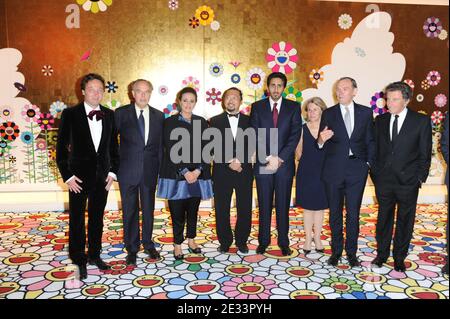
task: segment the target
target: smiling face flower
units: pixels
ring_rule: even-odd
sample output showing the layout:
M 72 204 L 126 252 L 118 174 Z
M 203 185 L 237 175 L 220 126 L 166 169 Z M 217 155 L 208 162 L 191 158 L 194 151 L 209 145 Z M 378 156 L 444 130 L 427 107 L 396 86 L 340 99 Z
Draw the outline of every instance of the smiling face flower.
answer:
M 264 80 L 266 75 L 261 68 L 254 68 L 250 70 L 247 73 L 246 81 L 249 88 L 254 90 L 258 90 L 262 88 L 264 84 Z
M 267 50 L 266 60 L 268 63 L 268 67 L 274 72 L 279 72 L 287 74 L 291 73 L 297 66 L 296 62 L 298 61 L 297 50 L 289 43 L 283 41 L 273 44 L 272 47 Z
M 77 0 L 77 4 L 82 5 L 82 7 L 85 11 L 89 11 L 93 13 L 97 13 L 101 10 L 103 12 L 107 10 L 108 6 L 111 6 L 112 2 L 112 0 Z
M 198 19 L 200 24 L 204 26 L 209 25 L 214 19 L 214 11 L 208 6 L 202 6 L 198 8 L 197 9 L 195 13 L 195 18 L 197 18 Z

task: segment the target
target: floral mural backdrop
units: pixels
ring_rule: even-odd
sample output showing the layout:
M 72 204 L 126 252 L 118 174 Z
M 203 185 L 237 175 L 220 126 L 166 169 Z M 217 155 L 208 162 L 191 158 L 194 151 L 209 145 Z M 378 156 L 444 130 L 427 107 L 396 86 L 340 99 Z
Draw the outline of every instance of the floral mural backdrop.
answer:
M 130 1 L 108 0 L 20 1 L 0 0 L 0 135 L 0 184 L 45 184 L 57 182 L 59 177 L 55 162 L 55 148 L 58 125 L 62 110 L 77 103 L 81 96 L 78 88 L 80 76 L 89 72 L 101 73 L 107 82 L 103 104 L 112 109 L 129 103 L 129 83 L 137 78 L 146 78 L 153 82 L 154 89 L 150 103 L 168 116 L 176 111 L 174 101 L 176 92 L 184 86 L 194 87 L 200 96 L 194 112 L 208 119 L 221 112 L 222 93 L 230 86 L 237 86 L 245 93 L 241 112 L 249 113 L 251 103 L 265 96 L 265 79 L 273 70 L 285 73 L 289 79 L 283 97 L 301 102 L 313 96 L 321 96 L 329 106 L 334 105 L 333 84 L 340 76 L 353 76 L 359 84 L 359 93 L 355 100 L 372 108 L 374 117 L 386 112 L 383 88 L 390 82 L 403 80 L 413 88 L 414 96 L 409 107 L 429 115 L 434 134 L 433 158 L 430 183 L 441 183 L 444 167 L 439 152 L 441 125 L 448 109 L 449 68 L 448 63 L 448 7 L 287 0 L 211 1 L 178 0 Z

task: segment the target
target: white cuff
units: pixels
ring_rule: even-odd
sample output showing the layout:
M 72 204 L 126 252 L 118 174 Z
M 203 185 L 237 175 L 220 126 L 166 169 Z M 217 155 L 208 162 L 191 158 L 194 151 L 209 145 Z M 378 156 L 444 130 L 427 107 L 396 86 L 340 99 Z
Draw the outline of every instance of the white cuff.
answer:
M 108 176 L 110 176 L 115 180 L 113 181 L 117 181 L 117 177 L 115 173 L 111 172 L 110 173 L 109 171 Z
M 64 182 L 66 183 L 67 184 L 71 181 L 77 176 L 74 175 L 72 176 Z

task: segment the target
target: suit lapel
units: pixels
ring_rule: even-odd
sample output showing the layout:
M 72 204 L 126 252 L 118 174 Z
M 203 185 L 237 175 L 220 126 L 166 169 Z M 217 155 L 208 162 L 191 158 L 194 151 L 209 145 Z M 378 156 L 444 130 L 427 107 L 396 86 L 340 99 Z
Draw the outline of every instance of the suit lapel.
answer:
M 342 130 L 346 133 L 343 135 L 345 135 L 347 139 L 351 139 L 350 138 L 347 133 L 346 126 L 345 128 L 345 123 L 342 114 L 340 104 L 337 104 L 336 106 L 335 115 L 337 122 L 341 127 L 341 131 Z M 353 132 L 352 133 L 353 135 Z
M 80 124 L 83 128 L 82 131 L 87 133 L 86 139 L 88 140 L 87 142 L 92 151 L 95 153 L 95 147 L 93 141 L 92 135 L 91 134 L 87 116 L 86 113 L 84 104 L 83 102 L 80 106 L 79 110 Z
M 281 98 L 283 99 L 280 99 L 281 102 L 279 106 L 278 107 L 280 110 L 278 117 L 277 126 L 280 127 L 285 121 L 282 120 L 287 116 L 288 112 L 289 114 L 289 108 L 288 110 L 287 104 L 285 101 L 285 99 Z

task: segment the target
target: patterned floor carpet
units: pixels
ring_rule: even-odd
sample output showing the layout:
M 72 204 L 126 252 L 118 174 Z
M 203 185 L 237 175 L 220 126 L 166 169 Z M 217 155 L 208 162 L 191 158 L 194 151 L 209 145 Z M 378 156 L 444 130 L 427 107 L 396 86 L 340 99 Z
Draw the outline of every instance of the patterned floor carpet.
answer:
M 68 214 L 63 212 L 21 213 L 0 213 L 0 298 L 15 299 L 35 298 L 44 299 L 54 298 L 75 299 L 107 298 L 204 299 L 289 299 L 449 299 L 449 277 L 441 275 L 441 268 L 445 260 L 445 232 L 447 205 L 419 205 L 413 239 L 405 273 L 399 273 L 393 270 L 392 260 L 382 268 L 371 267 L 370 262 L 374 257 L 375 240 L 374 235 L 377 207 L 370 205 L 362 208 L 359 247 L 359 257 L 362 262 L 362 267 L 349 268 L 345 257 L 337 268 L 326 265 L 330 252 L 329 245 L 323 254 L 314 252 L 305 257 L 301 249 L 303 240 L 302 213 L 301 209 L 290 209 L 291 226 L 290 237 L 294 254 L 288 258 L 282 256 L 276 245 L 270 247 L 265 255 L 254 254 L 257 244 L 258 211 L 253 211 L 253 225 L 248 254 L 236 253 L 236 248 L 232 248 L 229 254 L 221 254 L 217 251 L 218 243 L 215 233 L 214 211 L 204 210 L 199 213 L 198 242 L 202 246 L 203 254 L 188 254 L 183 261 L 176 261 L 172 254 L 172 238 L 169 213 L 165 209 L 155 212 L 155 240 L 162 252 L 159 260 L 149 260 L 143 252 L 139 253 L 137 267 L 126 266 L 124 259 L 127 253 L 123 251 L 121 213 L 116 211 L 106 212 L 105 220 L 102 258 L 112 265 L 112 269 L 103 274 L 93 266 L 88 266 L 88 279 L 82 282 L 76 279 L 76 273 L 67 256 L 67 231 Z M 328 245 L 330 237 L 329 227 L 325 226 L 322 237 L 324 244 Z M 274 245 L 276 242 L 276 230 L 272 234 Z

